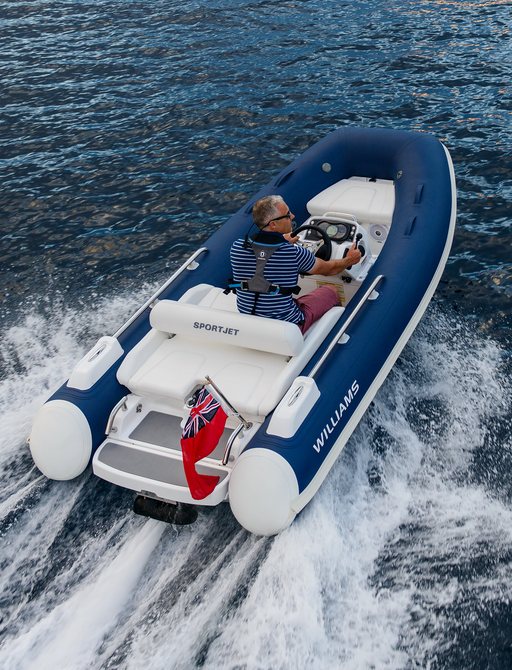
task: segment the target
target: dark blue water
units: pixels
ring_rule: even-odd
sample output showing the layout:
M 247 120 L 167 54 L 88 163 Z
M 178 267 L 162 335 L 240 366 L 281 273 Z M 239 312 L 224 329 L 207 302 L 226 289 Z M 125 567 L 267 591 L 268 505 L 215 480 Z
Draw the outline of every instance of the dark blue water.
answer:
M 511 3 L 500 0 L 433 1 L 231 0 L 117 0 L 1 0 L 0 5 L 0 177 L 1 347 L 0 530 L 0 664 L 2 668 L 136 668 L 503 669 L 512 667 L 512 569 L 511 319 L 512 81 Z M 47 482 L 33 467 L 25 443 L 36 407 L 67 377 L 74 363 L 102 334 L 111 333 L 205 239 L 290 160 L 334 128 L 351 124 L 428 131 L 446 143 L 454 162 L 458 186 L 458 227 L 445 274 L 430 308 L 317 497 L 290 529 L 275 539 L 255 539 L 239 528 L 226 506 L 207 511 L 193 528 L 175 529 L 136 518 L 129 512 L 132 496 L 86 474 L 72 483 Z

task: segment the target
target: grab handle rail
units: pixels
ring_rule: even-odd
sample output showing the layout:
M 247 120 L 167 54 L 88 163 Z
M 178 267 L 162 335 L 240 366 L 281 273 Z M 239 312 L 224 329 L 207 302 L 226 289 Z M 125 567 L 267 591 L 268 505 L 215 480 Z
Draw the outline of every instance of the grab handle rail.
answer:
M 195 251 L 152 296 L 133 314 L 127 322 L 123 324 L 113 336 L 117 338 L 161 295 L 186 269 L 193 264 L 198 257 L 206 251 L 208 251 L 208 247 L 202 247 Z M 195 269 L 193 267 L 189 269 Z
M 107 436 L 112 432 L 117 432 L 113 428 L 113 424 L 116 417 L 120 409 L 123 408 L 125 411 L 127 408 L 126 401 L 128 396 L 123 396 L 114 407 L 111 412 L 105 429 L 105 433 Z
M 310 372 L 308 377 L 313 378 L 326 360 L 336 345 L 344 335 L 354 319 L 368 300 L 377 286 L 384 277 L 384 275 L 378 275 L 373 281 L 349 317 L 331 341 L 328 347 L 322 356 L 317 362 Z
M 233 431 L 229 438 L 227 443 L 225 449 L 221 463 L 224 467 L 228 463 L 232 447 L 235 440 L 239 433 L 247 427 L 241 422 Z

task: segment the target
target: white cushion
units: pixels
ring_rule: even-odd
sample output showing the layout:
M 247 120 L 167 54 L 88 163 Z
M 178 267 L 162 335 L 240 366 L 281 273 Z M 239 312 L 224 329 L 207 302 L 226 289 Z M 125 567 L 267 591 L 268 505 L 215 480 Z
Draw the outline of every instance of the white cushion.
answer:
M 170 300 L 161 300 L 150 312 L 150 322 L 152 327 L 159 331 L 181 335 L 195 340 L 199 339 L 203 341 L 205 346 L 216 343 L 257 350 L 285 356 L 295 356 L 302 350 L 304 339 L 297 325 L 283 321 L 222 310 Z
M 126 357 L 117 373 L 118 380 L 135 394 L 144 397 L 156 397 L 183 402 L 195 386 L 204 383 L 204 375 L 209 375 L 235 407 L 250 420 L 262 420 L 278 403 L 297 375 L 301 374 L 305 366 L 345 310 L 341 307 L 334 307 L 310 328 L 300 354 L 290 359 L 284 356 L 211 342 L 206 348 L 200 340 L 178 335 L 169 339 L 167 334 L 154 330 L 150 331 Z
M 204 383 L 204 375 L 209 375 L 232 403 L 248 420 L 261 421 L 279 402 L 297 375 L 301 374 L 305 366 L 345 310 L 341 307 L 335 307 L 330 310 L 310 328 L 304 339 L 295 325 L 284 322 L 238 314 L 233 294 L 227 296 L 218 288 L 203 283 L 187 291 L 180 300 L 178 310 L 174 301 L 162 301 L 153 308 L 150 318 L 153 328 L 128 354 L 118 370 L 117 377 L 122 384 L 141 397 L 157 397 L 181 404 L 196 385 Z M 257 344 L 258 350 L 247 345 L 241 346 L 239 339 L 234 347 L 234 337 L 225 332 L 226 342 L 221 342 L 213 338 L 220 333 L 200 329 L 200 335 L 190 335 L 190 318 L 201 314 L 214 317 L 217 324 L 219 319 L 237 317 L 245 323 L 257 324 L 259 330 L 251 335 L 251 344 Z M 283 326 L 292 333 L 298 333 L 300 344 L 298 355 L 276 353 L 275 342 Z M 271 339 L 267 341 L 270 352 L 262 350 L 261 327 L 270 326 Z M 178 330 L 184 330 L 174 336 L 168 336 Z M 175 315 L 185 320 L 184 325 Z M 208 307 L 215 304 L 215 310 Z
M 182 336 L 177 336 L 164 342 L 146 361 L 139 360 L 140 365 L 124 384 L 136 395 L 143 397 L 169 398 L 174 401 L 183 402 L 195 387 L 205 383 L 205 376 L 209 375 L 229 401 L 242 413 L 256 421 L 259 416 L 259 405 L 267 396 L 287 367 L 288 357 L 215 343 L 203 348 L 198 341 Z M 118 378 L 125 379 L 124 362 L 118 373 Z M 288 386 L 278 393 L 281 398 Z
M 137 372 L 141 365 L 151 357 L 159 348 L 164 343 L 170 339 L 167 334 L 152 329 L 128 353 L 119 368 L 116 375 L 119 382 L 131 390 L 130 381 Z
M 392 181 L 384 180 L 370 181 L 366 178 L 358 177 L 352 177 L 337 182 L 318 194 L 307 203 L 307 208 L 310 214 L 316 216 L 321 216 L 327 213 L 350 214 L 354 215 L 360 224 L 373 224 L 377 223 L 390 226 L 395 206 L 395 196 L 394 185 Z
M 180 303 L 194 304 L 238 313 L 236 295 L 233 291 L 226 294 L 222 288 L 217 287 L 207 284 L 199 284 L 187 290 L 179 300 Z

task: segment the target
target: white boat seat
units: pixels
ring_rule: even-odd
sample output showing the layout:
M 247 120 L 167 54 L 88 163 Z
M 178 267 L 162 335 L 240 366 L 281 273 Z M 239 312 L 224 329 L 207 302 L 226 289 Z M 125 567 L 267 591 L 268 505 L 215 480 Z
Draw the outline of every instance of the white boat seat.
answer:
M 343 312 L 341 307 L 333 308 L 311 327 L 305 340 L 295 324 L 235 312 L 231 309 L 218 309 L 197 303 L 222 301 L 221 289 L 204 284 L 194 288 L 179 301 L 159 301 L 150 314 L 152 329 L 126 357 L 117 373 L 118 380 L 132 392 L 140 396 L 171 400 L 182 404 L 193 389 L 209 375 L 238 411 L 250 420 L 261 421 L 275 406 L 304 367 Z M 198 300 L 196 304 L 187 301 L 191 299 Z M 210 328 L 198 326 L 209 323 Z M 233 303 L 225 301 L 226 307 Z
M 395 204 L 395 191 L 393 181 L 387 180 L 377 180 L 355 176 L 348 179 L 340 180 L 316 195 L 307 203 L 307 210 L 311 215 L 322 216 L 327 212 L 341 214 L 345 213 L 354 215 L 360 224 L 378 224 L 386 226 L 391 225 Z
M 301 331 L 294 323 L 222 310 L 170 300 L 162 300 L 155 305 L 150 314 L 150 322 L 152 327 L 159 331 L 201 340 L 206 345 L 217 343 L 257 350 L 287 356 L 297 355 L 302 349 L 304 341 Z
M 238 313 L 236 301 L 236 294 L 231 292 L 226 294 L 223 289 L 207 284 L 199 284 L 186 291 L 179 300 L 180 304 L 182 302 L 215 308 L 217 310 L 223 310 Z M 303 337 L 305 341 L 314 336 L 316 331 L 327 327 L 326 324 L 330 322 L 325 316 L 311 326 Z M 329 313 L 332 319 L 335 315 L 334 322 L 339 318 L 340 312 Z
M 226 294 L 223 289 L 207 284 L 199 284 L 187 290 L 179 300 L 180 303 L 184 302 L 188 304 L 195 304 L 222 310 L 230 311 L 238 313 L 236 301 L 236 294 L 232 292 Z

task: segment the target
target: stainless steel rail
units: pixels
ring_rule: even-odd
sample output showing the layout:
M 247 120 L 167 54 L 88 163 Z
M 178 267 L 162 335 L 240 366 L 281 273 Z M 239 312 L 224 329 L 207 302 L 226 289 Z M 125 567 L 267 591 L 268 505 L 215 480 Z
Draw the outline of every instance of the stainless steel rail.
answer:
M 126 404 L 127 396 L 125 396 L 119 400 L 119 401 L 114 407 L 111 412 L 105 430 L 105 435 L 109 435 L 113 430 L 113 424 L 118 412 L 122 408 L 126 409 Z
M 248 422 L 236 409 L 229 401 L 218 387 L 208 375 L 205 376 L 206 385 L 210 386 L 213 390 L 213 395 L 219 396 L 216 399 L 222 404 L 223 402 L 230 412 L 243 424 L 244 428 L 249 429 L 252 425 L 252 423 Z
M 228 442 L 227 442 L 221 463 L 224 467 L 228 463 L 232 447 L 235 440 L 238 435 L 242 431 L 246 428 L 244 424 L 240 423 L 233 431 L 229 438 Z
M 117 338 L 159 297 L 163 291 L 164 291 L 191 265 L 192 265 L 199 256 L 209 250 L 205 247 L 202 247 L 195 251 L 165 283 L 159 288 L 157 292 L 148 299 L 130 318 L 127 322 L 123 324 L 117 332 L 112 336 Z
M 344 335 L 354 319 L 362 308 L 370 298 L 376 287 L 384 277 L 384 275 L 378 275 L 373 281 L 349 317 L 331 341 L 328 347 L 322 356 L 317 362 L 307 377 L 315 378 L 314 377 L 330 354 L 336 345 Z

